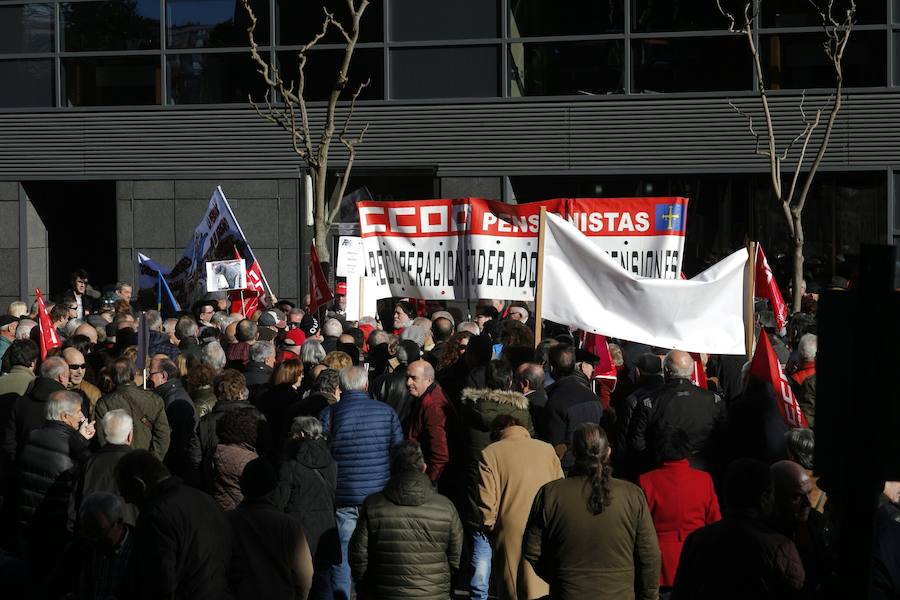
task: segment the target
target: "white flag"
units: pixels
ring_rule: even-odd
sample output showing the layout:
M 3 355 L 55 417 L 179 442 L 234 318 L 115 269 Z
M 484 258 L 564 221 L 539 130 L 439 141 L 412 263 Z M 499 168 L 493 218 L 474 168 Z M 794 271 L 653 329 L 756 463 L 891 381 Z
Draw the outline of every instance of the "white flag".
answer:
M 673 280 L 640 278 L 626 271 L 575 227 L 559 216 L 547 212 L 544 252 L 542 318 L 603 335 L 662 347 L 694 352 L 745 354 L 744 304 L 745 270 L 748 256 L 746 248 L 739 250 L 690 280 Z

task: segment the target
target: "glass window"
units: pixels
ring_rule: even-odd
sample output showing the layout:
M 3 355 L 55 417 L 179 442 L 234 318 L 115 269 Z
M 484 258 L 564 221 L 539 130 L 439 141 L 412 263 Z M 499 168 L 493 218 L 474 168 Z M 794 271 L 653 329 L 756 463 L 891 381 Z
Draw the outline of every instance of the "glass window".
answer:
M 761 2 L 761 22 L 763 27 L 785 27 L 822 26 L 821 16 L 811 4 L 809 0 L 780 0 L 774 1 L 768 0 Z M 886 20 L 886 9 L 887 3 L 883 0 L 856 0 L 857 8 L 854 21 L 859 24 L 884 24 Z M 845 15 L 849 4 L 849 0 L 834 0 L 832 15 L 840 22 Z M 824 8 L 825 0 L 815 0 L 816 5 Z
M 900 86 L 900 32 L 892 32 L 893 40 L 893 79 L 892 86 Z M 853 41 L 851 37 L 851 43 Z
M 426 98 L 493 97 L 500 95 L 500 64 L 499 49 L 495 46 L 456 47 L 401 49 L 391 51 L 390 59 L 392 72 L 391 83 L 392 98 L 401 99 Z
M 246 52 L 236 53 L 205 53 L 171 54 L 167 55 L 168 90 L 167 103 L 172 104 L 183 104 L 248 103 L 248 95 L 252 94 L 254 101 L 261 102 L 268 88 L 256 70 L 255 64 Z
M 276 7 L 276 25 L 279 45 L 302 45 L 308 43 L 321 29 L 324 16 L 322 0 L 314 2 L 293 0 L 278 0 Z M 359 42 L 379 42 L 384 40 L 383 1 L 369 3 L 360 21 Z M 324 5 L 349 32 L 351 21 L 346 0 L 324 0 Z M 331 26 L 327 34 L 319 43 L 344 43 L 344 38 Z
M 370 83 L 361 93 L 359 100 L 379 100 L 384 98 L 383 50 L 379 48 L 372 49 L 356 48 L 352 57 L 348 74 L 349 82 L 340 100 L 350 100 L 353 94 L 361 83 L 369 79 Z M 316 101 L 328 100 L 344 55 L 343 50 L 333 50 L 321 49 L 310 51 L 305 68 L 305 96 L 307 100 Z M 278 52 L 278 59 L 282 77 L 289 85 L 294 83 L 297 77 L 298 55 L 296 51 Z
M 15 6 L 0 6 L 0 53 L 52 52 L 53 48 L 53 32 L 54 8 L 52 4 L 31 4 Z
M 727 29 L 729 22 L 716 7 L 714 2 L 697 1 L 679 2 L 652 0 L 632 0 L 632 31 L 639 32 L 648 32 L 694 30 L 716 30 Z
M 134 56 L 122 57 L 63 58 L 62 62 L 63 70 L 63 95 L 66 106 L 114 106 L 159 104 L 161 100 L 160 69 L 160 61 L 158 56 Z
M 499 34 L 499 15 L 498 0 L 455 0 L 451 2 L 444 0 L 391 0 L 391 38 L 395 41 L 409 41 L 463 39 L 496 38 Z
M 545 0 L 509 0 L 509 21 L 510 37 L 524 37 L 570 35 L 585 35 L 622 32 L 624 24 L 623 9 L 623 0 L 572 0 L 565 2 L 549 2 Z
M 166 42 L 168 48 L 197 48 L 243 46 L 249 46 L 247 30 L 250 20 L 242 2 L 233 0 L 166 0 Z M 258 45 L 269 45 L 269 16 L 267 0 L 252 0 L 251 5 L 258 21 L 254 36 Z
M 620 41 L 586 41 L 582 42 L 547 42 L 510 45 L 510 96 L 555 95 L 592 95 L 620 93 L 624 90 L 623 69 L 624 44 Z
M 691 38 L 658 38 L 634 41 L 632 60 L 634 67 L 634 88 L 636 92 L 654 93 L 659 92 L 725 91 L 750 89 L 753 83 L 751 58 L 744 39 L 738 35 L 725 37 Z
M 66 2 L 60 4 L 62 47 L 66 52 L 121 50 L 142 50 L 159 48 L 159 0 L 110 0 L 102 2 Z
M 760 48 L 769 89 L 787 89 L 830 88 L 834 86 L 833 69 L 823 50 L 824 34 L 820 33 L 771 35 L 760 35 Z M 843 74 L 845 87 L 884 86 L 886 82 L 886 64 L 885 31 L 853 31 L 843 58 Z
M 53 62 L 49 59 L 37 60 L 12 60 L 0 61 L 0 81 L 10 82 L 14 81 L 15 85 L 0 85 L 0 107 L 6 108 L 15 107 L 48 107 L 54 105 L 53 68 Z

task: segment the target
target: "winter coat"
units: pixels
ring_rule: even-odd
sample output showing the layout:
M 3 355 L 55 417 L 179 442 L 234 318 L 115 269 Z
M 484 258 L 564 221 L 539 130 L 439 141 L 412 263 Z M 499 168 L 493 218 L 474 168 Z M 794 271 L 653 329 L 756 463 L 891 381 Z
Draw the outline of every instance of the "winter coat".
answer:
M 674 586 L 675 597 L 679 599 L 701 600 L 726 598 L 738 600 L 795 598 L 804 585 L 805 573 L 796 547 L 790 539 L 777 532 L 751 511 L 727 511 L 722 520 L 697 530 L 689 536 L 684 543 Z
M 38 377 L 33 380 L 25 394 L 17 399 L 13 405 L 6 426 L 4 441 L 4 450 L 10 460 L 14 460 L 24 445 L 31 431 L 41 428 L 44 424 L 46 419 L 46 408 L 49 397 L 53 392 L 66 390 L 64 386 L 55 380 L 43 377 Z
M 108 411 L 122 409 L 129 413 L 133 420 L 133 436 L 132 449 L 147 449 L 160 460 L 164 459 L 170 445 L 170 429 L 163 401 L 159 395 L 140 388 L 133 383 L 128 382 L 118 386 L 114 391 L 101 398 L 95 407 L 94 419 L 99 422 Z M 101 445 L 105 443 L 102 427 L 97 427 L 97 439 Z
M 890 501 L 886 496 L 882 495 L 879 501 L 879 507 L 876 514 L 873 541 L 871 588 L 869 598 L 875 600 L 894 600 L 900 596 L 900 507 Z
M 814 373 L 805 379 L 800 387 L 799 392 L 796 396 L 798 403 L 807 419 L 810 428 L 814 428 L 815 424 L 816 392 L 816 387 L 817 375 Z
M 484 527 L 489 533 L 492 542 L 495 579 L 500 597 L 511 600 L 541 598 L 549 594 L 549 586 L 535 574 L 530 564 L 522 558 L 522 544 L 525 528 L 536 493 L 545 484 L 563 477 L 560 462 L 553 447 L 546 443 L 532 438 L 523 427 L 514 426 L 503 430 L 501 439 L 482 450 L 479 466 L 480 480 L 478 491 L 478 503 Z
M 600 589 L 607 598 L 634 598 L 648 600 L 657 598 L 660 566 L 660 556 L 656 535 L 644 495 L 638 487 L 628 482 L 613 478 L 609 479 L 610 503 L 600 514 L 592 514 L 587 504 L 591 488 L 586 477 L 576 476 L 546 484 L 536 495 L 523 541 L 524 555 L 539 576 L 549 583 L 551 597 L 555 600 L 578 600 L 595 597 Z
M 218 444 L 217 423 L 226 413 L 232 410 L 251 409 L 257 414 L 257 438 L 254 447 L 259 454 L 264 454 L 269 448 L 271 439 L 268 424 L 265 417 L 252 405 L 244 401 L 234 401 L 230 402 L 217 402 L 212 411 L 200 420 L 197 429 L 202 458 L 201 463 L 208 477 L 211 466 L 211 459 Z M 207 479 L 206 483 L 211 485 L 211 481 Z
M 287 415 L 288 409 L 301 400 L 296 388 L 291 384 L 285 383 L 268 388 L 258 397 L 254 403 L 257 408 L 266 418 L 272 438 L 272 447 L 275 455 L 280 455 L 291 426 L 291 421 Z
M 173 379 L 153 389 L 160 396 L 164 401 L 167 420 L 171 430 L 170 439 L 170 445 L 164 461 L 171 473 L 185 479 L 190 478 L 200 465 L 201 455 L 199 440 L 196 431 L 198 421 L 194 405 L 192 400 L 179 379 Z
M 70 388 L 70 390 L 79 393 L 86 402 L 89 410 L 83 411 L 85 416 L 91 420 L 97 402 L 103 394 L 98 387 L 84 379 L 78 384 Z
M 29 367 L 20 365 L 13 365 L 9 372 L 0 377 L 0 396 L 8 394 L 14 394 L 18 397 L 24 395 L 35 376 L 33 372 Z
M 250 461 L 259 457 L 253 448 L 242 444 L 218 444 L 213 456 L 213 469 L 214 475 L 212 495 L 215 500 L 223 510 L 230 510 L 235 508 L 243 499 L 239 481 L 245 467 Z
M 455 409 L 449 402 L 438 384 L 432 384 L 418 400 L 410 419 L 408 438 L 421 446 L 427 468 L 426 473 L 432 481 L 439 481 L 451 459 L 451 446 L 456 446 L 456 438 L 459 434 L 459 420 Z
M 246 342 L 236 342 L 228 345 L 226 349 L 226 368 L 233 368 L 242 372 L 250 359 L 250 344 Z
M 124 444 L 106 444 L 93 453 L 85 462 L 70 505 L 70 521 L 75 523 L 82 500 L 92 493 L 99 492 L 120 493 L 115 477 L 115 469 L 122 457 L 131 451 L 131 447 Z M 134 525 L 137 517 L 137 511 L 135 506 L 127 503 L 125 519 L 127 523 Z
M 338 466 L 336 493 L 336 507 L 360 506 L 367 496 L 380 491 L 390 478 L 390 449 L 402 441 L 403 437 L 398 418 L 393 409 L 373 399 L 365 391 L 344 391 L 339 402 L 324 409 L 320 416 L 324 431 L 330 442 L 331 452 Z
M 530 391 L 526 396 L 534 430 L 534 437 L 543 441 L 547 441 L 548 436 L 547 431 L 547 420 L 548 422 L 547 407 L 548 397 L 544 389 Z
M 174 476 L 158 483 L 150 498 L 140 506 L 141 512 L 135 530 L 135 542 L 131 563 L 134 568 L 134 581 L 139 582 L 134 597 L 138 600 L 156 600 L 163 598 L 202 600 L 219 600 L 229 597 L 226 590 L 231 546 L 230 526 L 223 512 L 210 496 L 182 483 Z
M 567 445 L 567 451 L 561 460 L 564 470 L 568 470 L 574 462 L 571 446 L 574 432 L 582 423 L 589 422 L 600 423 L 603 416 L 603 411 L 600 398 L 594 394 L 577 376 L 573 375 L 561 378 L 547 388 L 548 401 L 546 407 L 548 419 L 547 426 L 547 441 L 555 447 L 561 444 Z
M 669 587 L 673 586 L 684 541 L 691 532 L 721 519 L 718 502 L 711 478 L 708 473 L 690 467 L 688 459 L 664 462 L 661 467 L 639 476 L 639 485 L 644 491 L 658 537 L 662 561 L 659 585 Z
M 269 389 L 269 383 L 273 372 L 273 368 L 263 363 L 252 361 L 248 361 L 242 370 L 245 377 L 249 395 L 248 399 L 251 403 L 256 404 L 261 395 Z
M 188 337 L 180 341 L 178 347 L 181 353 L 194 360 L 200 361 L 202 353 L 202 348 L 196 335 L 191 337 Z
M 233 549 L 228 576 L 229 588 L 236 600 L 300 599 L 313 577 L 312 565 L 308 564 L 298 569 L 298 556 L 304 543 L 304 532 L 301 522 L 292 516 L 284 513 L 264 499 L 242 502 L 237 508 L 226 513 L 233 538 Z
M 181 353 L 181 350 L 173 344 L 171 342 L 168 335 L 163 332 L 150 330 L 148 337 L 148 351 L 147 356 L 150 357 L 160 354 L 164 354 L 174 361 L 176 361 Z
M 393 372 L 384 374 L 376 380 L 373 395 L 376 399 L 386 404 L 395 410 L 403 428 L 407 428 L 409 418 L 414 401 L 406 386 L 406 377 L 407 365 L 400 364 Z
M 70 499 L 78 479 L 80 466 L 90 455 L 87 440 L 76 430 L 62 421 L 47 421 L 44 426 L 31 432 L 18 457 L 18 466 L 20 487 L 18 516 L 20 524 L 27 525 L 35 518 L 35 526 L 44 531 L 64 531 L 67 526 Z
M 282 490 L 282 497 L 286 500 L 285 511 L 299 519 L 302 523 L 315 565 L 328 565 L 341 563 L 341 551 L 335 517 L 335 494 L 337 478 L 337 466 L 324 440 L 312 440 L 300 439 L 288 441 L 285 462 L 280 466 L 279 479 Z
M 197 420 L 201 419 L 212 411 L 217 402 L 217 398 L 212 386 L 203 386 L 196 390 L 192 398 L 194 404 Z
M 451 594 L 451 570 L 459 567 L 463 536 L 461 523 L 452 502 L 435 492 L 428 477 L 418 472 L 405 472 L 393 476 L 383 491 L 367 498 L 360 512 L 357 525 L 349 544 L 348 557 L 354 580 L 367 597 L 381 600 L 438 599 L 445 600 Z

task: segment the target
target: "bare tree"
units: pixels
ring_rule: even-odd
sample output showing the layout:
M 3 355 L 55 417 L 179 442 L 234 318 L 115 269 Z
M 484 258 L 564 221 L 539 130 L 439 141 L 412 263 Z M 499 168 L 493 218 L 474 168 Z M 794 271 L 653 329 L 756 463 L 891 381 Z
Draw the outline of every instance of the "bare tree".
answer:
M 850 0 L 844 15 L 838 20 L 834 14 L 834 0 L 808 0 L 821 17 L 825 38 L 823 49 L 834 74 L 835 90 L 823 106 L 808 114 L 805 107 L 806 93 L 802 93 L 799 109 L 803 129 L 782 150 L 777 147 L 775 125 L 770 108 L 759 51 L 754 34 L 754 26 L 762 0 L 741 0 L 734 9 L 723 8 L 723 0 L 716 0 L 719 11 L 730 21 L 729 31 L 742 35 L 746 38 L 752 58 L 761 102 L 765 134 L 759 133 L 754 124 L 754 117 L 728 102 L 747 122 L 749 132 L 756 140 L 755 154 L 768 158 L 773 196 L 780 203 L 793 248 L 793 290 L 792 305 L 794 313 L 800 310 L 804 261 L 803 251 L 805 240 L 802 222 L 802 215 L 814 179 L 826 153 L 833 129 L 843 102 L 843 81 L 842 60 L 853 27 L 857 1 Z M 827 118 L 825 129 L 808 170 L 803 174 L 803 168 L 813 135 L 827 110 Z M 783 163 L 797 161 L 786 177 L 782 171 Z
M 314 207 L 313 211 L 315 244 L 319 259 L 324 263 L 330 263 L 329 232 L 340 211 L 340 199 L 344 196 L 358 146 L 362 143 L 369 126 L 365 125 L 353 136 L 349 130 L 358 97 L 369 84 L 369 80 L 362 82 L 352 94 L 338 134 L 338 105 L 349 83 L 348 73 L 359 36 L 360 22 L 370 0 L 346 0 L 350 16 L 349 26 L 345 26 L 324 6 L 322 26 L 313 38 L 298 51 L 298 70 L 287 82 L 276 65 L 272 64 L 260 55 L 255 37 L 257 18 L 250 5 L 250 0 L 242 0 L 250 21 L 248 32 L 251 56 L 267 86 L 276 90 L 277 102 L 270 98 L 268 90 L 261 104 L 249 97 L 250 103 L 262 118 L 283 128 L 290 137 L 293 150 L 310 172 L 314 188 Z M 326 105 L 325 120 L 320 133 L 313 132 L 305 93 L 306 67 L 310 51 L 326 36 L 331 28 L 344 39 L 345 45 L 342 60 L 334 79 Z M 326 184 L 329 165 L 329 155 L 336 136 L 347 150 L 348 157 L 333 194 L 337 201 L 329 208 Z

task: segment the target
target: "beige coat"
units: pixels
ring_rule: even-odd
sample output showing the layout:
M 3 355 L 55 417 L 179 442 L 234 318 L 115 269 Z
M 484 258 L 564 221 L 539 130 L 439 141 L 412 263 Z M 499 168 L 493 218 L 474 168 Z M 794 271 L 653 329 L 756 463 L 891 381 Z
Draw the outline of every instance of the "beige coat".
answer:
M 500 440 L 482 450 L 480 464 L 479 504 L 485 529 L 490 533 L 494 550 L 494 573 L 502 577 L 496 577 L 499 597 L 513 600 L 541 598 L 549 594 L 549 585 L 535 574 L 531 566 L 522 557 L 522 542 L 527 520 L 537 491 L 545 484 L 563 477 L 560 461 L 551 445 L 532 438 L 524 427 L 513 426 L 504 430 Z

